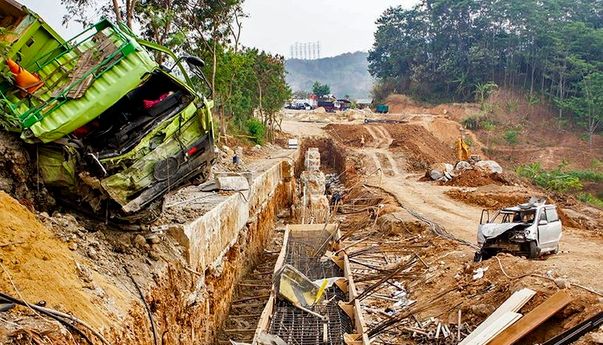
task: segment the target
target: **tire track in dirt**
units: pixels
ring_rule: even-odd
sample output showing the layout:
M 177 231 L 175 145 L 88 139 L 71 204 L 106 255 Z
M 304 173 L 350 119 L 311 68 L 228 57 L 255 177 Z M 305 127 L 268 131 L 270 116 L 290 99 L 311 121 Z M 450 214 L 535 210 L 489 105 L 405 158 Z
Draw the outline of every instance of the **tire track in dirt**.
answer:
M 372 138 L 373 140 L 373 144 L 370 146 L 377 148 L 381 148 L 383 144 L 382 136 L 376 132 L 373 126 L 367 125 L 365 127 Z
M 384 140 L 386 143 L 386 147 L 383 148 L 389 148 L 393 142 L 394 140 L 392 136 L 390 134 L 384 127 L 380 126 L 375 126 L 375 130 L 380 133 L 382 140 Z
M 364 149 L 366 155 L 370 156 L 375 164 L 376 168 L 381 169 L 383 173 L 389 176 L 397 176 L 401 174 L 397 163 L 389 150 L 388 150 L 393 141 L 391 134 L 382 126 L 378 126 L 366 125 L 365 127 L 373 139 L 373 145 L 369 148 Z
M 368 178 L 367 185 L 380 188 L 394 196 L 399 203 L 408 207 L 445 228 L 450 233 L 458 238 L 472 243 L 476 242 L 476 232 L 482 208 L 462 203 L 447 196 L 443 187 L 417 181 L 418 177 L 408 173 L 402 169 L 395 173 L 391 172 L 396 165 L 391 164 L 404 157 L 394 157 L 387 148 L 383 148 L 384 144 L 389 142 L 390 133 L 383 126 L 366 125 L 367 130 L 373 135 L 380 147 L 364 148 L 362 152 L 376 157 L 379 162 L 377 167 L 382 167 L 385 176 Z M 548 256 L 544 259 L 529 261 L 535 270 L 542 273 L 552 269 L 559 274 L 574 278 L 576 281 L 601 291 L 601 282 L 597 279 L 593 279 L 598 271 L 598 263 L 602 260 L 603 256 L 597 249 L 601 242 L 585 240 L 581 232 L 570 228 L 565 228 L 561 244 L 562 254 Z M 470 255 L 471 249 L 466 248 L 467 254 Z M 578 265 L 581 269 L 575 270 Z

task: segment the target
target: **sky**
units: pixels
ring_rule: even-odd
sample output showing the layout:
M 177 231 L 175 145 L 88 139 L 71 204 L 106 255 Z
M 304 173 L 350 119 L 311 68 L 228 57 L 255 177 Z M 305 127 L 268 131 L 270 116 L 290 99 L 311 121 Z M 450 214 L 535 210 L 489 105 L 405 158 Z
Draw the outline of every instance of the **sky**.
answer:
M 296 42 L 321 42 L 321 57 L 329 57 L 348 52 L 367 51 L 372 47 L 373 35 L 376 29 L 375 21 L 388 7 L 400 5 L 408 9 L 419 0 L 258 0 L 244 0 L 244 12 L 250 16 L 243 23 L 241 42 L 245 45 L 290 57 L 290 47 Z M 59 0 L 17 0 L 36 12 L 63 36 L 68 39 L 75 35 L 82 29 L 76 22 L 64 27 L 62 21 L 65 11 Z

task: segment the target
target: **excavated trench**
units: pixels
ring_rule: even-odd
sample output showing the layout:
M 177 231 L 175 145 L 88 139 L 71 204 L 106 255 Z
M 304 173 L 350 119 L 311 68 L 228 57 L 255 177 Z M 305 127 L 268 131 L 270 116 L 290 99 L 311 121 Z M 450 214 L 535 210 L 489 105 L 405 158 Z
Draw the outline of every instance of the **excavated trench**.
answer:
M 6 194 L 0 192 L 0 292 L 74 316 L 79 322 L 57 321 L 21 305 L 0 314 L 0 344 L 231 344 L 231 340 L 250 343 L 256 333 L 272 291 L 273 271 L 283 246 L 283 234 L 287 224 L 299 223 L 294 210 L 300 202 L 300 188 L 296 185 L 302 174 L 304 153 L 311 147 L 319 148 L 322 171 L 326 173 L 326 190 L 333 208 L 336 194 L 343 198 L 332 221 L 338 223 L 357 291 L 363 296 L 359 303 L 364 319 L 363 330 L 376 344 L 407 343 L 433 343 L 437 329 L 446 326 L 449 338 L 441 342 L 453 341 L 456 334 L 465 336 L 515 289 L 523 282 L 509 280 L 503 274 L 489 275 L 489 279 L 472 281 L 474 266 L 462 246 L 440 237 L 400 206 L 394 197 L 378 187 L 362 186 L 360 177 L 369 175 L 360 158 L 332 139 L 306 139 L 295 154 L 262 162 L 256 169 L 249 193 L 202 194 L 194 187 L 186 187 L 166 201 L 175 207 L 166 210 L 163 218 L 152 231 L 135 233 L 107 229 L 68 214 L 34 213 Z M 277 302 L 274 313 L 281 321 L 266 323 L 270 331 L 293 339 L 300 336 L 291 326 L 297 325 L 313 338 L 326 333 L 311 323 L 297 324 L 299 317 L 290 313 L 291 308 L 284 306 L 279 315 Z M 334 306 L 331 318 L 339 321 L 327 343 L 342 343 L 337 333 L 352 331 L 350 322 Z M 581 299 L 562 316 L 580 321 L 576 312 L 596 303 L 591 297 Z M 305 273 L 312 278 L 335 276 L 341 272 L 316 272 L 289 254 L 289 262 L 306 269 Z M 549 333 L 538 337 L 539 341 L 560 330 L 560 326 L 546 323 Z M 385 275 L 397 281 L 376 286 Z M 340 300 L 345 298 L 331 291 L 331 295 Z M 91 331 L 102 333 L 104 342 Z M 539 291 L 538 300 L 543 300 L 546 295 Z M 457 322 L 457 316 L 462 314 L 462 324 Z M 313 340 L 304 340 L 303 344 L 314 344 Z M 20 188 L 17 180 L 12 190 Z M 520 270 L 528 270 L 526 262 Z M 551 289 L 552 282 L 542 289 Z M 512 274 L 519 275 L 519 267 Z
M 81 322 L 73 325 L 65 319 L 54 321 L 24 306 L 15 307 L 10 313 L 1 313 L 0 343 L 13 344 L 51 343 L 64 344 L 228 344 L 230 339 L 249 341 L 257 327 L 257 319 L 265 305 L 271 287 L 274 264 L 282 245 L 282 229 L 284 224 L 294 222 L 290 206 L 299 202 L 296 184 L 307 148 L 316 146 L 322 155 L 321 169 L 346 183 L 347 171 L 355 171 L 332 140 L 310 138 L 295 154 L 262 162 L 256 167 L 249 193 L 202 194 L 193 187 L 187 187 L 171 196 L 165 203 L 177 206 L 164 212 L 164 217 L 148 232 L 125 232 L 109 228 L 68 213 L 33 213 L 14 201 L 13 209 L 0 210 L 9 217 L 18 210 L 23 213 L 23 219 L 0 228 L 3 237 L 0 260 L 4 264 L 0 290 L 14 297 L 19 296 L 30 304 L 43 301 L 46 307 L 74 316 Z M 16 228 L 32 230 L 15 232 Z M 101 334 L 103 339 L 94 334 L 93 330 Z M 52 285 L 52 289 L 44 288 L 45 284 Z M 22 265 L 26 260 L 32 265 Z
M 279 214 L 276 229 L 269 244 L 263 252 L 258 263 L 250 268 L 234 289 L 235 293 L 228 315 L 221 329 L 216 344 L 231 344 L 231 340 L 236 342 L 251 343 L 257 330 L 264 309 L 269 299 L 272 285 L 274 268 L 283 245 L 283 235 L 286 225 L 298 222 L 293 211 L 296 207 L 292 207 Z M 301 144 L 299 157 L 295 163 L 295 176 L 298 181 L 304 168 L 304 160 L 305 154 L 309 148 L 317 148 L 321 158 L 320 170 L 327 173 L 328 178 L 327 184 L 346 180 L 347 175 L 346 171 L 355 171 L 355 167 L 346 160 L 342 150 L 333 140 L 322 138 L 313 138 L 304 140 Z M 322 331 L 322 323 L 317 324 L 313 329 L 314 317 L 301 317 L 295 313 L 305 313 L 288 306 L 283 301 L 276 305 L 274 318 L 280 321 L 270 323 L 270 331 L 275 334 L 279 334 L 295 338 L 302 335 L 294 333 L 304 328 L 305 338 L 312 338 L 313 330 L 317 333 Z M 317 279 L 327 276 L 338 276 L 331 270 L 335 269 L 341 275 L 338 268 L 330 267 L 330 274 L 325 274 L 323 264 L 317 272 L 295 251 L 301 244 L 290 243 L 291 247 L 286 250 L 285 263 L 291 264 L 312 279 Z M 337 327 L 333 327 L 331 337 L 337 344 L 345 330 L 351 331 L 351 320 L 341 315 L 339 307 L 335 304 L 329 313 L 333 314 L 333 318 L 342 320 Z M 294 319 L 301 320 L 308 324 L 300 324 L 293 327 L 287 323 Z M 299 187 L 291 207 L 300 202 L 299 197 L 300 193 Z M 334 190 L 334 186 L 327 185 L 327 192 Z M 304 249 L 309 244 L 304 244 Z
M 229 310 L 242 301 L 232 301 L 237 283 L 256 286 L 260 279 L 244 282 L 243 278 L 252 268 L 265 260 L 265 250 L 273 238 L 278 213 L 289 208 L 294 199 L 295 181 L 292 163 L 298 156 L 290 151 L 285 157 L 261 161 L 251 168 L 255 171 L 248 193 L 204 193 L 191 185 L 165 200 L 175 206 L 147 232 L 127 232 L 107 228 L 68 213 L 34 213 L 6 194 L 0 193 L 3 202 L 0 211 L 0 261 L 3 265 L 0 274 L 0 291 L 32 305 L 36 303 L 77 318 L 75 323 L 69 322 L 65 316 L 53 319 L 26 306 L 18 306 L 0 313 L 0 344 L 211 344 L 215 342 Z M 6 302 L 0 299 L 0 307 Z

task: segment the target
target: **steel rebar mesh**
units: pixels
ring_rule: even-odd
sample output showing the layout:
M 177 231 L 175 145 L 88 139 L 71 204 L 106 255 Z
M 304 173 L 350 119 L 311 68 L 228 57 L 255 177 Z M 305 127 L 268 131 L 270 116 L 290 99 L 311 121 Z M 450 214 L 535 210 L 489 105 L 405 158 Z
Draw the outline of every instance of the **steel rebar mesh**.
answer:
M 270 324 L 270 334 L 279 335 L 287 344 L 300 345 L 320 345 L 325 344 L 344 345 L 343 334 L 348 333 L 353 333 L 353 322 L 338 305 L 338 302 L 347 300 L 347 295 L 334 285 L 326 290 L 323 304 L 312 308 L 314 312 L 326 316 L 329 320 L 325 321 L 294 306 L 290 302 L 282 300 L 277 301 Z M 330 236 L 327 232 L 313 232 L 295 233 L 291 232 L 286 250 L 285 263 L 290 264 L 312 280 L 344 276 L 342 271 L 332 260 L 321 261 L 321 257 L 324 253 L 317 256 L 311 256 Z
M 343 335 L 346 333 L 353 333 L 353 327 L 352 321 L 337 304 L 339 300 L 346 300 L 346 295 L 340 289 L 335 286 L 325 292 L 326 305 L 317 306 L 313 310 L 319 314 L 328 316 L 328 321 L 324 321 L 319 318 L 297 308 L 287 301 L 278 301 L 275 308 L 271 322 L 270 329 L 270 334 L 278 335 L 281 338 L 288 344 L 303 345 L 316 345 L 323 344 L 344 345 Z M 323 334 L 325 322 L 327 326 L 326 331 L 326 335 L 327 343 L 323 342 L 325 335 Z

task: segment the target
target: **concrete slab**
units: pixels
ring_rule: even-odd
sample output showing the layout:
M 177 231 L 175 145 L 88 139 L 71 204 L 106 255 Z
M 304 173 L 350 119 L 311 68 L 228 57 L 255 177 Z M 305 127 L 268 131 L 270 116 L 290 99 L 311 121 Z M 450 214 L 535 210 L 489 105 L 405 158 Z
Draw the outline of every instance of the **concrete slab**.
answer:
M 180 243 L 184 250 L 185 257 L 190 268 L 198 272 L 203 272 L 209 269 L 218 269 L 225 255 L 236 242 L 240 234 L 275 194 L 278 187 L 284 184 L 291 184 L 287 187 L 293 192 L 293 166 L 298 154 L 298 150 L 288 150 L 278 157 L 257 161 L 249 165 L 252 175 L 248 190 L 233 192 L 202 192 L 198 186 L 187 187 L 166 198 L 165 205 L 172 206 L 164 210 L 164 217 L 159 220 L 157 229 L 166 230 Z

